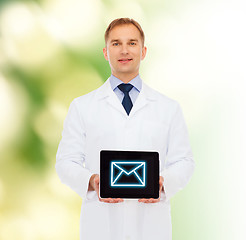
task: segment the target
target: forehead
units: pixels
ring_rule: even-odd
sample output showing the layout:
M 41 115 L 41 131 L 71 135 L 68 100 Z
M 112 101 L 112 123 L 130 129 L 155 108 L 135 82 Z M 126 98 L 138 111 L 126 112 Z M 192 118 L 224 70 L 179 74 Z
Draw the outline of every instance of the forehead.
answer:
M 126 24 L 122 25 L 119 25 L 114 27 L 110 32 L 108 37 L 108 41 L 115 40 L 120 40 L 122 41 L 132 39 L 136 39 L 141 40 L 141 36 L 139 31 L 137 27 L 132 24 Z

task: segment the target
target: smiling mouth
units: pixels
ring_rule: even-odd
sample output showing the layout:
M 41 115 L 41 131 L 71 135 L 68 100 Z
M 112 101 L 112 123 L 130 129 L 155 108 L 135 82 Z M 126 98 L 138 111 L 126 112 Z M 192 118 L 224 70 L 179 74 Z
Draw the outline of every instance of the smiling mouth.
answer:
M 127 63 L 133 60 L 134 59 L 130 59 L 126 58 L 128 59 L 119 59 L 118 61 L 121 63 Z

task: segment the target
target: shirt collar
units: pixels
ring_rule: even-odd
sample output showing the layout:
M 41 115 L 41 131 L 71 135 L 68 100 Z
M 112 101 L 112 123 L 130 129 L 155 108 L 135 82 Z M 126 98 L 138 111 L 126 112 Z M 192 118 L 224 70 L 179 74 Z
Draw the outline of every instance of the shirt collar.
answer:
M 139 75 L 136 76 L 136 77 L 132 79 L 129 83 L 135 87 L 138 92 L 140 92 L 142 88 L 142 81 Z M 114 91 L 118 86 L 119 85 L 123 83 L 122 81 L 113 75 L 111 75 L 109 79 L 111 87 L 113 90 Z

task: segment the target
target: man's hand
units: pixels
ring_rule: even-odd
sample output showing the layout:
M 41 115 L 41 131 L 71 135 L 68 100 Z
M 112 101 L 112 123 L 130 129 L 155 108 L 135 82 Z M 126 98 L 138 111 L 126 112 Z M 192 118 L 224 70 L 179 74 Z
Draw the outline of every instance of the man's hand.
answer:
M 152 198 L 148 199 L 142 198 L 144 199 L 140 199 L 137 201 L 144 203 L 156 203 L 160 201 L 161 192 L 163 189 L 164 178 L 161 176 L 159 178 L 159 198 L 157 199 Z
M 89 187 L 88 190 L 91 191 L 96 191 L 96 192 L 98 196 L 99 201 L 107 203 L 116 203 L 123 202 L 124 200 L 120 198 L 106 198 L 104 199 L 100 198 L 99 193 L 99 187 L 100 179 L 98 174 L 93 174 L 90 179 L 89 183 Z

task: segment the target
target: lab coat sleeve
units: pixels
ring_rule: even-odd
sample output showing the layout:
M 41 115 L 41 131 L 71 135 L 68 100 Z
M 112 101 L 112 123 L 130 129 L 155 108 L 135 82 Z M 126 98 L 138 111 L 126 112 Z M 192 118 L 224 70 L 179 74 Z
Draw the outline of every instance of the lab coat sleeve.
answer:
M 189 142 L 189 138 L 187 129 L 181 109 L 178 104 L 176 110 L 171 122 L 168 136 L 168 140 L 167 155 L 165 163 L 164 168 L 161 173 L 164 178 L 164 189 L 166 201 L 167 201 L 180 190 L 183 189 L 190 179 L 193 173 L 194 169 L 194 164 L 193 157 L 191 149 Z
M 77 105 L 76 98 L 71 104 L 69 108 L 67 116 L 64 122 L 64 128 L 62 134 L 62 138 L 59 145 L 56 157 L 56 170 L 61 182 L 69 186 L 73 190 L 77 193 L 83 198 L 87 195 L 89 180 L 92 175 L 90 171 L 83 166 L 85 155 L 84 151 L 85 147 L 85 141 L 86 135 L 85 130 L 85 126 L 79 112 Z

